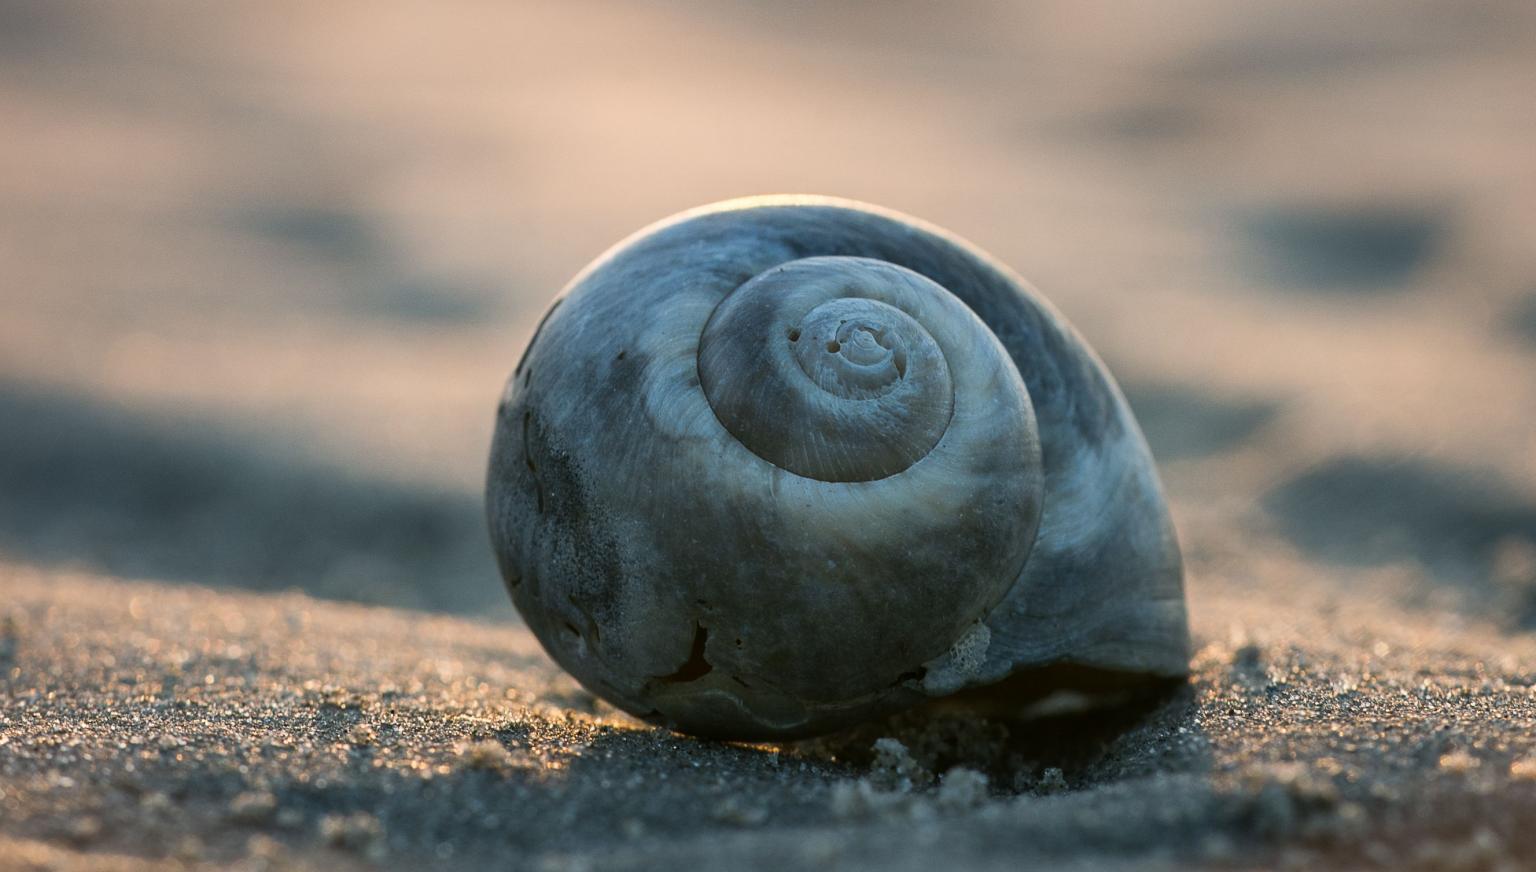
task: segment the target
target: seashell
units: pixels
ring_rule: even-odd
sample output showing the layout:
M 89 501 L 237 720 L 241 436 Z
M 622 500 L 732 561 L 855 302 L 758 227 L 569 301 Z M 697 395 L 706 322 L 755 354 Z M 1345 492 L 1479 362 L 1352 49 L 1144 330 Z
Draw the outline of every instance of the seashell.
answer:
M 550 306 L 511 377 L 499 406 L 487 484 L 488 519 L 499 566 L 517 608 L 550 655 L 592 692 L 641 718 L 694 734 L 733 739 L 784 739 L 826 732 L 941 696 L 1014 701 L 1049 690 L 1148 685 L 1186 675 L 1189 645 L 1179 549 L 1151 456 L 1128 407 L 1102 363 L 1044 298 L 988 255 L 935 227 L 883 209 L 824 197 L 773 197 L 731 201 L 688 212 L 641 231 L 587 266 Z

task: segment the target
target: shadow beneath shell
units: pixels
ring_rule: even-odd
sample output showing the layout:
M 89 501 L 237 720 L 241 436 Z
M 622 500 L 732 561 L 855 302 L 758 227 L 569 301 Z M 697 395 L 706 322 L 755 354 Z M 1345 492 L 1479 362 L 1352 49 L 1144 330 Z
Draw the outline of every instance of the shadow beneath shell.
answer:
M 1023 688 L 1009 682 L 973 694 L 948 698 L 829 736 L 790 745 L 801 754 L 847 763 L 867 772 L 878 787 L 923 789 L 937 784 L 945 774 L 960 767 L 985 774 L 993 792 L 1004 794 L 1044 794 L 1083 789 L 1154 773 L 1203 772 L 1210 768 L 1210 754 L 1195 722 L 1195 690 L 1183 679 L 1098 698 L 1064 692 L 1040 696 L 1033 694 L 1034 676 L 1022 676 Z M 1016 715 L 1003 714 L 998 699 L 1022 698 Z

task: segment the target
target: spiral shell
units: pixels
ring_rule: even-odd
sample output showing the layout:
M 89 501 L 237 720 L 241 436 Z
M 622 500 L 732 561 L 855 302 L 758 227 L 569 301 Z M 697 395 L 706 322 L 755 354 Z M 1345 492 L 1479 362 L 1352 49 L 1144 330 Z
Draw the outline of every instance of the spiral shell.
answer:
M 550 654 L 590 690 L 641 717 L 693 733 L 731 738 L 785 738 L 822 732 L 914 703 L 1065 664 L 1138 680 L 1183 675 L 1188 645 L 1178 548 L 1146 445 L 1108 374 L 1064 321 L 1018 279 L 967 244 L 911 219 L 851 202 L 814 198 L 759 198 L 706 207 L 653 226 L 617 246 L 578 276 L 549 310 L 510 380 L 499 410 L 487 486 L 492 541 L 515 604 Z

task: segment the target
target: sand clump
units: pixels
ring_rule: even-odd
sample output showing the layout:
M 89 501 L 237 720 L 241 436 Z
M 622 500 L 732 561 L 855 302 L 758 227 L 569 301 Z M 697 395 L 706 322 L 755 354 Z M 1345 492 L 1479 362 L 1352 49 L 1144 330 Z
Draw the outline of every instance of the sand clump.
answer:
M 350 813 L 328 815 L 320 821 L 320 835 L 323 841 L 330 846 L 360 853 L 371 860 L 380 861 L 386 856 L 387 850 L 383 825 L 373 814 L 359 811 Z

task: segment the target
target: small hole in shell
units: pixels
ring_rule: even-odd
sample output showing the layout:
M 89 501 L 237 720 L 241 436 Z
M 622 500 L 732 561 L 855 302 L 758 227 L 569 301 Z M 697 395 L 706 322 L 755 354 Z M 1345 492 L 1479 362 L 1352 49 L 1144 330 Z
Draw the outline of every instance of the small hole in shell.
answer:
M 826 351 L 830 353 L 837 353 L 840 351 L 841 347 L 840 343 L 836 340 L 832 340 L 827 343 L 826 347 Z
M 798 328 L 790 328 L 787 335 L 790 342 L 797 342 L 800 337 L 801 333 Z

